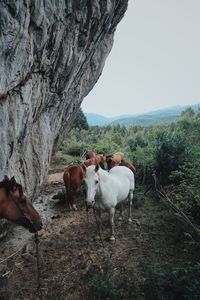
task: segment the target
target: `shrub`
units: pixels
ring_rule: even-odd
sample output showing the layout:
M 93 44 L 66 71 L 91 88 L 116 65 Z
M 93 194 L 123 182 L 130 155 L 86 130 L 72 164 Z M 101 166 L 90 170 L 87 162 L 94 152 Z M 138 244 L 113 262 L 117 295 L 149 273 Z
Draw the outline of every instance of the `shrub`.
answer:
M 168 270 L 162 271 L 151 267 L 146 265 L 145 270 L 147 273 L 147 278 L 144 284 L 145 299 L 151 300 L 168 299 L 173 300 L 180 299 L 191 300 L 195 300 L 199 299 L 200 291 L 200 266 L 198 263 L 195 267 L 177 268 L 172 268 Z

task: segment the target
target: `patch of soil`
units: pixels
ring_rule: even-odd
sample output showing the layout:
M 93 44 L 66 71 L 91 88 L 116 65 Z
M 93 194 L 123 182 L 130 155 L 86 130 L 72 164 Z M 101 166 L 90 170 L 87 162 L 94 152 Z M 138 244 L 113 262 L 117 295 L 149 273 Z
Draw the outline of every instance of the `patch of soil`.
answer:
M 53 173 L 48 176 L 47 181 L 49 184 L 54 183 L 62 183 L 63 181 L 63 171 L 58 170 L 60 171 L 59 172 Z

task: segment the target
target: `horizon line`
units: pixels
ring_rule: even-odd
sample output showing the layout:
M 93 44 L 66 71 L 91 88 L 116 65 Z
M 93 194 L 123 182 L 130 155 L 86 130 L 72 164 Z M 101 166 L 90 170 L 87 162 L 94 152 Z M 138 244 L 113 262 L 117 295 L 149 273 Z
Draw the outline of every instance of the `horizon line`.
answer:
M 128 115 L 132 116 L 141 115 L 148 113 L 146 114 L 153 112 L 155 112 L 161 110 L 173 108 L 178 107 L 190 107 L 196 105 L 200 105 L 200 102 L 195 102 L 197 103 L 185 104 L 179 104 L 172 106 L 167 106 L 155 109 L 153 109 L 151 110 L 138 113 L 132 113 L 134 114 L 128 113 L 123 113 L 116 115 L 107 115 L 96 112 L 92 112 L 86 111 L 82 109 L 84 114 L 86 113 L 90 114 L 94 114 L 108 118 L 114 118 L 120 116 L 130 116 Z

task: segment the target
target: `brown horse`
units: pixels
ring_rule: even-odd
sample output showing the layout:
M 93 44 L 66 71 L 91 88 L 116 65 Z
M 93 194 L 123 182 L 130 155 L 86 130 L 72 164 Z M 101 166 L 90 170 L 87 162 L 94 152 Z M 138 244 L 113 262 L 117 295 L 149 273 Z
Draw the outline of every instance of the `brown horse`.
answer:
M 136 166 L 134 164 L 123 161 L 121 162 L 120 163 L 111 158 L 107 159 L 107 169 L 109 170 L 116 166 L 125 166 L 130 169 L 133 173 L 134 175 L 136 172 Z
M 28 229 L 33 233 L 41 230 L 42 226 L 42 222 L 39 215 L 32 205 L 23 192 L 22 186 L 19 183 L 18 184 L 13 176 L 10 180 L 6 175 L 4 179 L 0 184 L 0 218 L 4 218 L 24 227 Z
M 97 154 L 96 153 L 95 151 L 89 151 L 87 152 L 86 152 L 85 156 L 86 160 L 93 158 L 95 158 Z
M 69 165 L 65 170 L 63 175 L 63 179 L 66 191 L 66 199 L 70 210 L 72 209 L 76 211 L 77 209 L 75 202 L 76 198 L 78 195 L 80 191 L 81 184 L 83 183 L 84 175 L 85 177 L 86 168 L 84 164 L 76 164 L 74 165 Z
M 123 162 L 120 163 L 120 166 L 125 166 L 129 168 L 133 173 L 135 176 L 136 172 L 136 166 L 132 163 L 128 163 L 123 161 Z
M 106 159 L 104 155 L 102 154 L 96 154 L 96 156 L 91 158 L 84 161 L 83 164 L 87 167 L 91 165 L 101 165 L 103 166 Z
M 119 166 L 124 160 L 124 153 L 120 152 L 117 152 L 111 155 L 107 155 L 106 158 L 107 169 L 109 170 L 113 167 L 115 166 Z
M 117 152 L 112 155 L 112 159 L 119 163 L 121 163 L 124 159 L 124 153 L 122 152 Z

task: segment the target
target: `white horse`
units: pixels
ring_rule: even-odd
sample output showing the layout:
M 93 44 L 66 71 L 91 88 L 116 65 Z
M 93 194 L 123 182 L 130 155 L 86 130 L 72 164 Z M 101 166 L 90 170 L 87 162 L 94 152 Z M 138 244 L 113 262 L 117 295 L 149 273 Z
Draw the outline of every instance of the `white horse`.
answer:
M 134 175 L 131 170 L 126 167 L 122 166 L 117 166 L 112 168 L 109 173 L 98 166 L 92 165 L 86 168 L 85 182 L 87 187 L 87 193 L 86 202 L 89 207 L 95 207 L 97 214 L 97 219 L 100 224 L 101 218 L 101 211 L 109 211 L 109 218 L 111 229 L 111 234 L 110 239 L 111 241 L 115 240 L 114 231 L 114 222 L 115 208 L 117 204 L 129 198 L 129 222 L 132 222 L 131 217 L 132 206 L 133 192 L 135 185 Z M 121 209 L 121 215 L 122 213 L 122 207 Z

